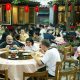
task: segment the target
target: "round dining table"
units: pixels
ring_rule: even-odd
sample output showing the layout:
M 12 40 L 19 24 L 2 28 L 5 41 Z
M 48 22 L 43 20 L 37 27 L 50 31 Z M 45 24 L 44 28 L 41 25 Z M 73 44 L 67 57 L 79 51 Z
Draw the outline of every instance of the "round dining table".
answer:
M 11 80 L 23 80 L 23 72 L 27 72 L 25 73 L 30 72 L 31 73 L 37 71 L 40 67 L 36 62 L 34 59 L 21 59 L 23 60 L 16 59 L 12 59 L 0 57 L 0 69 L 3 70 L 7 69 L 8 71 L 8 78 Z M 1 52 L 0 52 L 1 55 L 3 53 Z

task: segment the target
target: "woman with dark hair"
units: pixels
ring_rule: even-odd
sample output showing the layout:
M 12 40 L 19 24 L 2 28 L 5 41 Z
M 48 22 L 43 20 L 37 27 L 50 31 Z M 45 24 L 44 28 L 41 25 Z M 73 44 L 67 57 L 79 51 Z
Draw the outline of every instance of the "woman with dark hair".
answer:
M 31 38 L 27 38 L 26 40 L 26 44 L 24 48 L 26 51 L 37 51 L 38 49 L 34 44 L 34 40 Z
M 27 42 L 31 43 L 26 45 L 34 45 L 34 42 L 32 38 L 28 38 L 27 37 L 26 42 Z
M 33 36 L 33 40 L 38 42 L 42 39 L 40 39 L 40 34 L 38 32 L 34 32 Z
M 21 29 L 20 36 L 20 41 L 25 42 L 27 38 L 29 38 L 28 32 L 27 34 L 25 31 L 25 29 Z

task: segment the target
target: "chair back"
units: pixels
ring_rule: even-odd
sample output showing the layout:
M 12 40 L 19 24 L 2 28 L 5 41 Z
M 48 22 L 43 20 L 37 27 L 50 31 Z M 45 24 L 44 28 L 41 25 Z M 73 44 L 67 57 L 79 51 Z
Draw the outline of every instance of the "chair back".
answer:
M 65 46 L 64 49 L 64 54 L 63 52 L 64 56 L 64 60 L 68 57 L 66 56 L 71 56 L 74 52 L 73 48 L 70 44 L 69 46 Z
M 72 64 L 72 63 L 76 65 L 78 65 L 78 60 L 77 60 L 73 58 L 74 52 L 74 48 L 69 44 L 63 47 L 63 59 L 62 60 L 66 63 L 67 61 L 69 68 Z M 64 67 L 65 69 L 65 64 Z
M 0 80 L 8 80 L 8 71 L 6 70 L 0 70 L 0 75 L 2 75 L 3 77 L 0 76 Z
M 25 80 L 25 77 L 29 77 L 33 80 L 35 80 L 36 77 L 36 80 L 48 80 L 48 72 L 46 71 L 42 71 L 44 72 L 40 72 L 28 73 L 23 72 L 23 80 Z
M 67 54 L 70 53 L 74 52 L 73 51 L 73 47 L 70 45 L 64 47 L 64 52 L 66 53 L 67 51 Z
M 56 65 L 56 69 L 55 80 L 76 80 L 76 78 L 77 68 L 75 67 L 64 69 L 62 68 L 63 64 L 62 63 L 64 62 L 57 62 Z
M 59 73 L 62 69 L 62 62 L 57 62 L 56 65 L 55 77 L 55 80 L 58 80 L 59 78 Z

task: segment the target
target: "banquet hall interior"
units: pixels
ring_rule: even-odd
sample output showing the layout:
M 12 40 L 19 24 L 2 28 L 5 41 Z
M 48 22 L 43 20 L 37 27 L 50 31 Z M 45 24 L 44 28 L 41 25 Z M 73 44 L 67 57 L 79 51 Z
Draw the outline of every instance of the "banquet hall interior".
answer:
M 80 80 L 80 0 L 0 0 L 0 80 Z

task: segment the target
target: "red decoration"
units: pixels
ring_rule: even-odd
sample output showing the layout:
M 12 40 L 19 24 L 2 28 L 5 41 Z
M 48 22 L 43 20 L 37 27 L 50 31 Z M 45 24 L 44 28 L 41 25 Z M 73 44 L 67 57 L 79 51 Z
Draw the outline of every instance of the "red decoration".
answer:
M 76 26 L 70 26 L 71 30 L 72 29 L 76 28 Z
M 29 12 L 29 6 L 25 6 L 24 9 L 25 7 L 25 12 Z
M 13 26 L 9 25 L 7 27 L 8 30 L 13 30 L 14 29 Z
M 71 4 L 69 8 L 70 12 L 72 11 L 72 6 Z
M 54 12 L 58 11 L 58 7 L 55 3 L 53 7 Z
M 39 7 L 37 5 L 35 8 L 35 12 L 39 12 Z
M 11 5 L 12 4 L 8 3 L 6 5 L 6 10 L 10 10 L 11 9 Z

